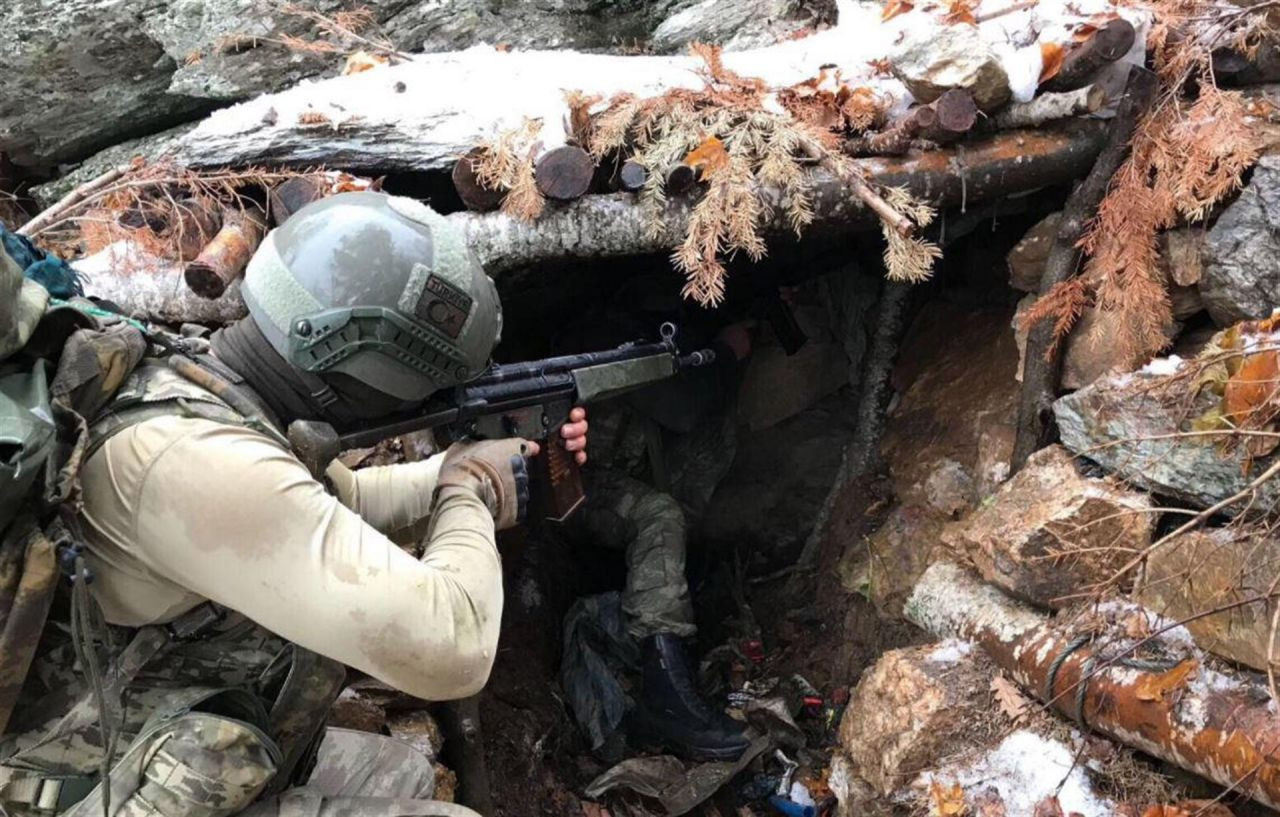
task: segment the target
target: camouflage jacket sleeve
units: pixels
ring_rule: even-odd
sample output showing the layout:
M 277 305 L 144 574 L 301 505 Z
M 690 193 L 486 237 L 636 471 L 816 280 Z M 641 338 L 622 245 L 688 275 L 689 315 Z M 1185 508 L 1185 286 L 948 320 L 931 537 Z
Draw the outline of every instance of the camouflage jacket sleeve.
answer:
M 309 649 L 359 669 L 410 694 L 437 700 L 474 694 L 486 680 L 495 653 L 502 605 L 501 573 L 491 515 L 482 501 L 466 488 L 447 488 L 438 492 L 424 556 L 416 560 L 325 490 L 287 449 L 255 431 L 200 419 L 174 416 L 145 421 L 114 436 L 84 466 L 85 533 L 96 578 L 92 587 L 110 622 L 134 626 L 168 620 L 205 598 L 239 611 L 270 630 Z
M 414 526 L 431 515 L 431 504 L 443 456 L 438 454 L 423 461 L 368 468 L 352 471 L 336 459 L 325 472 L 342 504 L 359 514 L 364 521 L 379 531 L 388 534 Z

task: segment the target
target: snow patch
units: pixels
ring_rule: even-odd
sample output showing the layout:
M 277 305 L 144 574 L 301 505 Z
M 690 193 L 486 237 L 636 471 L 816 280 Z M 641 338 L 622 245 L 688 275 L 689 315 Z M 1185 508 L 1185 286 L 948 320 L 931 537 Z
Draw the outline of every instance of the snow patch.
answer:
M 949 664 L 958 662 L 970 654 L 974 646 L 973 642 L 956 639 L 948 639 L 939 643 L 925 659 L 933 663 Z
M 1008 815 L 1032 815 L 1037 803 L 1056 792 L 1064 813 L 1077 812 L 1085 817 L 1109 817 L 1115 813 L 1115 803 L 1096 793 L 1085 771 L 1074 763 L 1074 752 L 1063 743 L 1046 738 L 1027 730 L 1020 730 L 1010 735 L 1001 743 L 970 764 L 947 767 L 922 774 L 913 785 L 923 791 L 935 780 L 944 785 L 958 783 L 964 788 L 995 787 L 1004 803 Z
M 1151 376 L 1169 376 L 1177 373 L 1184 362 L 1182 358 L 1177 355 L 1172 355 L 1165 358 L 1157 358 L 1148 363 L 1140 370 L 1140 374 Z

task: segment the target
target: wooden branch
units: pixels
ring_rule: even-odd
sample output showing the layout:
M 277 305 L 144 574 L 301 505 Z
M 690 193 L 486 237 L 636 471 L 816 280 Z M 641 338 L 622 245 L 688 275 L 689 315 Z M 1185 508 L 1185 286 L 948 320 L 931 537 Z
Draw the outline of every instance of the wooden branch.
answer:
M 15 232 L 28 237 L 34 237 L 46 228 L 74 210 L 83 202 L 98 192 L 119 180 L 132 169 L 129 165 L 122 165 L 112 169 L 70 191 L 56 203 L 34 217 Z
M 971 130 L 977 121 L 979 111 L 970 92 L 960 89 L 951 89 L 929 104 L 915 106 L 897 121 L 878 133 L 864 134 L 846 141 L 844 151 L 852 155 L 904 155 L 919 139 L 941 144 L 953 142 Z
M 1060 71 L 1041 86 L 1042 90 L 1052 92 L 1071 91 L 1092 83 L 1099 71 L 1123 57 L 1133 46 L 1137 34 L 1132 24 L 1120 17 L 1110 21 L 1083 43 L 1077 45 L 1065 55 Z
M 1026 103 L 1013 103 L 998 112 L 991 120 L 994 127 L 1003 129 L 1027 127 L 1034 127 L 1056 120 L 1095 113 L 1104 106 L 1106 99 L 1105 89 L 1098 85 L 1092 85 L 1072 91 L 1043 93 Z
M 475 164 L 485 149 L 477 147 L 458 159 L 452 169 L 451 177 L 456 191 L 466 207 L 471 211 L 490 212 L 499 208 L 505 196 L 505 191 L 486 187 L 480 183 L 475 171 Z
M 548 198 L 560 201 L 572 201 L 586 194 L 590 186 L 595 170 L 595 164 L 590 155 L 579 146 L 565 145 L 546 152 L 537 160 L 535 168 L 535 182 L 540 192 Z
M 852 163 L 839 163 L 831 155 L 824 153 L 815 145 L 809 143 L 802 150 L 824 170 L 847 185 L 861 202 L 885 223 L 904 236 L 911 235 L 917 226 L 907 217 L 895 209 L 867 184 L 859 167 Z
M 196 259 L 186 266 L 184 276 L 189 289 L 202 297 L 210 299 L 220 298 L 231 284 L 241 276 L 266 233 L 266 218 L 261 209 L 253 204 L 248 203 L 238 206 L 229 206 L 223 210 L 222 227 Z
M 922 576 L 905 606 L 905 617 L 936 636 L 965 638 L 977 642 L 1024 690 L 1058 712 L 1112 738 L 1221 785 L 1235 788 L 1270 808 L 1280 807 L 1280 722 L 1271 711 L 1273 704 L 1264 683 L 1240 674 L 1204 666 L 1201 653 L 1178 639 L 1161 640 L 1162 651 L 1179 658 L 1160 663 L 1134 659 L 1135 644 L 1159 640 L 1160 630 L 1146 639 L 1132 639 L 1123 626 L 1130 616 L 1122 614 L 1075 623 L 1068 617 L 1052 621 L 985 584 L 967 570 L 943 561 L 930 567 Z M 1144 615 L 1142 608 L 1133 605 L 1131 614 Z
M 1130 75 L 1122 102 L 1116 116 L 1107 127 L 1107 141 L 1088 176 L 1072 193 L 1065 204 L 1056 239 L 1050 250 L 1041 279 L 1039 292 L 1041 297 L 1077 273 L 1081 256 L 1078 245 L 1089 219 L 1093 217 L 1106 192 L 1112 176 L 1128 154 L 1130 141 L 1139 120 L 1154 100 L 1158 85 L 1155 74 L 1136 66 Z M 1045 320 L 1031 328 L 1024 351 L 1024 375 L 1020 395 L 1015 447 L 1011 463 L 1012 473 L 1020 470 L 1032 452 L 1052 441 L 1056 429 L 1053 423 L 1052 405 L 1058 390 L 1062 360 L 1061 350 L 1055 347 L 1053 321 Z
M 950 143 L 960 138 L 970 131 L 977 121 L 979 110 L 971 92 L 963 89 L 950 89 L 929 105 L 935 111 L 935 121 L 921 130 L 921 136 L 929 141 L 940 144 Z
M 680 163 L 669 169 L 666 176 L 664 187 L 665 192 L 669 195 L 680 195 L 690 190 L 697 184 L 699 172 L 693 167 L 684 163 Z
M 617 172 L 615 181 L 616 189 L 634 193 L 640 191 L 647 181 L 648 171 L 643 165 L 633 160 L 626 160 L 620 167 Z

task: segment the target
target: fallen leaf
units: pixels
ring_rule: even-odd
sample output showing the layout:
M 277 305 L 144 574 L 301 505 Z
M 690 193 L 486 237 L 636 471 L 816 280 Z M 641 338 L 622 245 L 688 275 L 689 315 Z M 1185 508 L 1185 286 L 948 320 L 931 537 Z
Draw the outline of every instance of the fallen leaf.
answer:
M 1001 711 L 1015 723 L 1021 722 L 1028 715 L 1031 702 L 1022 692 L 1014 682 L 1002 675 L 997 675 L 991 680 L 990 688 Z
M 1066 817 L 1056 796 L 1051 795 L 1038 802 L 1034 808 L 1033 817 Z
M 1273 349 L 1249 355 L 1245 358 L 1239 369 L 1227 382 L 1224 389 L 1222 409 L 1224 416 L 1238 427 L 1249 427 L 1249 421 L 1260 411 L 1274 411 L 1278 390 L 1280 386 L 1280 353 Z
M 974 15 L 974 0 L 948 0 L 948 10 L 943 19 L 944 23 L 949 25 L 964 24 L 976 25 L 977 21 Z
M 947 788 L 935 780 L 930 783 L 931 809 L 931 817 L 959 817 L 967 813 L 963 789 L 959 783 L 954 783 Z
M 973 799 L 976 817 L 1006 817 L 1006 806 L 998 790 L 993 787 L 988 787 L 977 794 Z
M 1135 695 L 1139 700 L 1148 701 L 1161 701 L 1171 692 L 1183 686 L 1191 675 L 1199 668 L 1199 662 L 1195 659 L 1187 659 L 1168 671 L 1156 674 L 1144 674 L 1138 682 L 1135 688 Z
M 882 12 L 882 21 L 887 21 L 899 15 L 912 10 L 915 6 L 907 0 L 888 0 L 885 5 Z
M 867 64 L 872 70 L 875 75 L 888 77 L 892 75 L 892 62 L 887 58 L 880 58 L 878 59 L 870 60 Z
M 721 140 L 714 136 L 710 136 L 685 156 L 684 163 L 695 169 L 699 170 L 703 178 L 709 178 L 714 174 L 728 167 L 730 160 L 729 155 Z
M 1060 44 L 1046 42 L 1040 44 L 1042 60 L 1042 67 L 1038 82 L 1042 84 L 1057 75 L 1062 67 L 1066 51 Z
M 357 51 L 349 56 L 342 71 L 342 75 L 352 75 L 364 72 L 388 63 L 389 59 L 385 56 L 364 51 Z

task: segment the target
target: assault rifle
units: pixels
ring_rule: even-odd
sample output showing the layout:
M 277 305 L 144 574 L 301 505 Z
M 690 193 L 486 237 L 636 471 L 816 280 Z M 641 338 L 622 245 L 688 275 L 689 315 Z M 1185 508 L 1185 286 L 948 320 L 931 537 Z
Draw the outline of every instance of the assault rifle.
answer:
M 679 371 L 712 363 L 716 353 L 708 349 L 681 356 L 675 342 L 676 326 L 664 323 L 657 342 L 631 342 L 612 350 L 555 357 L 534 361 L 493 366 L 472 381 L 429 399 L 420 412 L 338 434 L 324 425 L 301 420 L 291 425 L 288 433 L 296 451 L 312 470 L 323 469 L 340 451 L 368 447 L 391 437 L 432 429 L 447 442 L 462 439 L 496 439 L 520 436 L 540 443 L 541 453 L 533 460 L 531 477 L 547 518 L 558 522 L 567 518 L 585 498 L 577 460 L 559 442 L 559 431 L 573 407 L 611 397 L 675 376 Z

